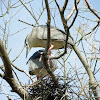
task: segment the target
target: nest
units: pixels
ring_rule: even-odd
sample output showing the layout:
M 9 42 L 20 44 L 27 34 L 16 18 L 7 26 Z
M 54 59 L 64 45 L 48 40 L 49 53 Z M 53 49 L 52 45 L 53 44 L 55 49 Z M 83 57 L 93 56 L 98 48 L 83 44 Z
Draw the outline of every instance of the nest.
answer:
M 33 84 L 31 84 L 28 90 L 30 94 L 31 94 L 34 99 L 35 97 L 35 100 L 60 100 L 61 99 L 63 95 L 62 94 L 64 94 L 65 94 L 66 88 L 66 84 L 65 84 L 61 82 L 62 83 L 59 82 L 59 84 L 61 88 L 62 89 L 58 89 L 55 85 L 51 78 L 48 78 L 44 79 L 40 80 L 42 81 L 38 81 Z M 59 77 L 58 80 L 59 81 Z M 61 95 L 61 91 L 62 93 Z

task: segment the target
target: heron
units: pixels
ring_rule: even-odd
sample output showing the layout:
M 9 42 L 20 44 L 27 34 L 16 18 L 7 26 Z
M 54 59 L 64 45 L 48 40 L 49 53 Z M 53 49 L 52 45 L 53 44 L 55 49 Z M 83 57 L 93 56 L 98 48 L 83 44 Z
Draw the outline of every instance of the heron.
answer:
M 26 58 L 29 52 L 32 47 L 44 47 L 44 49 L 47 45 L 46 46 L 47 42 L 47 25 L 39 25 L 41 26 L 37 26 L 33 28 L 30 34 L 28 34 L 25 40 L 26 52 Z M 57 28 L 58 27 L 51 26 L 50 29 L 50 33 L 51 31 L 50 36 L 50 43 L 52 47 L 50 48 L 53 49 L 51 48 L 56 49 L 60 49 L 64 48 L 65 44 L 66 37 L 66 33 L 62 30 Z M 69 35 L 68 40 L 67 47 L 72 49 L 72 45 L 74 45 L 74 41 L 72 37 L 70 36 Z
M 29 59 L 27 63 L 29 67 L 29 74 L 32 75 L 36 75 L 37 77 L 37 79 L 41 79 L 48 75 L 48 73 L 46 69 L 45 68 L 45 67 L 40 59 L 41 57 L 41 53 L 45 52 L 44 51 L 44 49 L 40 50 L 39 50 L 34 53 Z M 52 72 L 54 72 L 57 68 L 57 62 L 54 58 L 53 60 L 50 60 L 50 67 Z M 54 56 L 51 51 L 51 55 L 49 56 L 54 57 Z M 48 55 L 48 54 L 47 53 L 47 55 Z

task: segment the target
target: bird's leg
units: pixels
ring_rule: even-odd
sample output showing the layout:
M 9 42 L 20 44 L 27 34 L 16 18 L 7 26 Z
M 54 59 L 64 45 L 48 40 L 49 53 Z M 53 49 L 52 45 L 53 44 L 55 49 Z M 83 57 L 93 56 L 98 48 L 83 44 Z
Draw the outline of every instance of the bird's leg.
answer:
M 43 52 L 39 53 L 41 54 L 39 61 L 40 63 L 42 60 L 42 58 Z
M 53 44 L 49 44 L 51 45 L 49 49 L 47 50 L 49 51 L 54 48 L 54 45 Z
M 41 77 L 37 76 L 37 80 L 41 79 L 39 78 Z
M 48 56 L 52 55 L 51 54 L 51 52 L 50 49 L 51 51 L 54 47 L 54 45 L 52 44 L 50 44 L 50 48 L 48 50 Z M 50 67 L 50 60 L 48 58 L 48 64 Z
M 50 67 L 50 60 L 48 58 L 48 64 Z

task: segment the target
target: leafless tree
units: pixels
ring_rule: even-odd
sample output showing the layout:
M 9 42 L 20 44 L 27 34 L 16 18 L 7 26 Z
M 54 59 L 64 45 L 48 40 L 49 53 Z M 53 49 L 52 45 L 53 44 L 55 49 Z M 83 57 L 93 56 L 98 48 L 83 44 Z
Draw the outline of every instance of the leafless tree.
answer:
M 73 4 L 72 5 L 72 1 L 68 0 L 61 1 L 57 0 L 50 0 L 52 1 L 46 0 L 41 0 L 41 4 L 42 6 L 37 10 L 41 9 L 40 11 L 36 11 L 36 10 L 32 5 L 35 1 L 35 3 L 40 1 L 31 0 L 29 1 L 15 0 L 15 2 L 14 2 L 10 0 L 1 0 L 0 3 L 1 3 L 0 14 L 0 19 L 3 23 L 0 23 L 0 60 L 0 67 L 1 71 L 0 75 L 1 79 L 1 92 L 4 91 L 4 93 L 8 99 L 8 100 L 12 100 L 11 96 L 9 96 L 7 92 L 2 83 L 2 80 L 6 81 L 12 89 L 12 92 L 14 92 L 18 94 L 21 99 L 26 100 L 68 100 L 66 99 L 74 100 L 85 99 L 94 100 L 99 100 L 100 89 L 99 88 L 99 83 L 100 81 L 96 75 L 100 73 L 99 62 L 100 59 L 98 55 L 100 55 L 100 41 L 95 37 L 98 32 L 100 24 L 100 12 L 95 9 L 92 5 L 90 1 L 86 0 L 73 0 Z M 23 51 L 24 47 L 23 48 L 17 56 L 12 61 L 10 57 L 9 59 L 9 54 L 11 53 L 13 48 L 12 47 L 9 51 L 8 49 L 9 45 L 9 37 L 18 33 L 24 30 L 26 28 L 25 27 L 12 34 L 11 32 L 10 34 L 10 24 L 13 19 L 22 9 L 23 7 L 37 24 L 31 24 L 31 22 L 29 22 L 19 19 L 17 21 L 25 25 L 30 25 L 28 26 L 33 27 L 40 24 L 39 21 L 42 17 L 44 13 L 47 18 L 45 25 L 46 23 L 47 25 L 47 44 L 43 57 L 43 63 L 51 77 L 50 79 L 48 78 L 44 79 L 40 81 L 34 81 L 34 78 L 30 75 L 25 70 L 20 68 L 20 67 L 15 65 L 14 63 L 20 56 Z M 56 57 L 50 58 L 51 59 L 57 59 L 59 67 L 58 66 L 59 73 L 54 74 L 50 69 L 48 63 L 48 57 L 44 54 L 47 54 L 48 49 L 50 45 L 50 28 L 51 24 L 54 24 L 55 26 L 59 26 L 57 22 L 57 18 L 58 16 L 60 21 L 61 20 L 62 27 L 67 34 L 66 35 L 66 39 L 64 48 L 63 53 L 61 50 L 57 50 Z M 22 85 L 22 80 L 19 79 L 19 75 L 17 74 L 17 70 L 20 72 L 24 73 L 25 78 L 27 75 L 31 81 L 31 83 Z M 71 35 L 76 43 L 72 46 L 73 50 L 69 50 L 67 49 L 67 45 L 68 37 Z M 74 65 L 73 66 L 72 61 L 69 60 L 72 56 L 75 60 L 73 61 Z M 13 11 L 14 15 L 8 18 L 12 11 Z M 90 17 L 87 18 L 87 13 L 88 15 L 90 14 L 94 19 Z M 15 9 L 18 9 L 16 13 L 15 11 L 14 13 Z M 72 29 L 76 31 L 73 33 Z M 73 53 L 74 55 L 76 54 L 77 55 L 73 57 Z M 80 25 L 75 25 L 78 23 Z M 51 83 L 54 82 L 54 85 Z M 81 50 L 78 49 L 81 48 Z M 58 74 L 61 73 L 61 75 Z

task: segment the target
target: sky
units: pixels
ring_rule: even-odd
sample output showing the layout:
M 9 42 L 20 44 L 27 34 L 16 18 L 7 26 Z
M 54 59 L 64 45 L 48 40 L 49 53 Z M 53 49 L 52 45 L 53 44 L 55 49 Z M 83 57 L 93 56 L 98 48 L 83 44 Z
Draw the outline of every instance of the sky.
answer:
M 18 2 L 16 5 L 15 2 L 19 1 L 17 0 L 11 0 L 11 5 L 13 5 L 13 9 L 12 7 L 10 11 L 4 18 L 0 18 L 0 38 L 3 39 L 2 35 L 3 33 L 1 29 L 1 25 L 4 29 L 5 25 L 4 22 L 8 22 L 6 32 L 7 33 L 9 33 L 8 41 L 8 45 L 7 52 L 12 51 L 9 53 L 9 57 L 11 61 L 15 59 L 18 54 L 19 54 L 23 47 L 24 46 L 24 42 L 26 37 L 31 31 L 33 27 L 31 26 L 18 21 L 19 19 L 28 23 L 35 25 L 36 22 L 35 21 L 26 9 L 22 6 L 16 7 L 22 3 Z M 26 50 L 25 48 L 20 56 L 14 63 L 16 66 L 28 72 L 28 67 L 26 64 L 26 63 L 29 58 L 33 53 L 42 48 L 32 48 L 30 52 L 29 53 L 28 58 L 26 58 Z M 73 38 L 76 39 L 78 33 L 76 34 L 77 31 L 76 28 L 85 23 L 87 23 L 88 24 L 84 27 L 88 29 L 83 31 L 89 32 L 90 25 L 92 28 L 96 23 L 94 22 L 93 24 L 91 21 L 87 21 L 79 16 L 78 17 L 74 25 L 74 27 L 72 27 L 70 31 Z M 42 6 L 41 4 L 42 0 L 33 0 L 30 4 L 26 4 L 27 7 L 33 12 L 34 12 L 35 17 L 38 19 L 40 12 L 41 10 L 42 12 Z M 61 20 L 59 16 L 59 13 L 56 9 L 55 11 L 56 6 L 54 2 L 53 1 L 50 5 L 51 10 L 52 14 L 52 16 L 56 15 L 55 19 L 56 27 L 60 28 L 60 29 L 64 30 L 63 27 Z M 71 65 L 74 66 L 75 66 L 74 60 L 75 62 L 76 60 L 76 66 L 82 66 L 81 62 L 79 60 L 74 51 L 72 51 L 72 52 L 66 63 L 66 73 L 68 68 L 69 69 L 70 67 L 68 63 L 69 62 L 71 61 Z M 3 83 L 6 90 L 10 95 L 13 99 L 20 98 L 14 93 L 9 93 L 9 85 L 3 80 L 0 77 L 0 81 L 2 85 Z M 20 80 L 21 80 L 23 84 L 27 84 L 29 79 L 26 75 L 16 70 L 16 74 L 17 73 Z M 38 22 L 39 22 L 40 25 L 45 25 L 47 22 L 47 17 L 46 10 L 45 10 Z M 93 20 L 97 20 L 97 18 L 91 14 L 83 11 L 79 11 L 80 15 L 90 19 Z M 100 2 L 99 0 L 95 0 L 95 2 L 92 0 L 91 1 L 91 6 L 92 4 L 93 8 L 100 12 Z M 96 33 L 96 35 L 94 35 L 96 40 L 100 40 L 100 36 L 99 31 L 100 33 L 100 28 L 99 28 Z M 2 91 L 0 95 L 0 99 L 7 100 L 6 96 L 5 96 Z M 0 2 L 0 6 L 3 8 L 3 12 L 6 12 L 6 9 L 3 4 L 1 0 Z M 85 3 L 81 0 L 80 5 L 79 3 L 79 8 L 80 8 L 84 7 Z M 88 45 L 87 44 L 85 45 L 86 42 L 84 40 L 84 46 L 87 51 L 89 51 Z M 68 8 L 70 10 L 73 5 L 73 2 L 70 2 Z M 62 7 L 63 3 L 63 1 L 59 0 L 60 7 Z M 51 25 L 55 26 L 53 18 L 51 21 Z M 97 65 L 100 69 L 100 61 L 98 61 Z M 98 79 L 100 74 L 97 74 L 96 76 L 98 81 L 100 81 L 99 79 Z M 65 16 L 69 14 L 69 12 L 67 9 L 65 15 Z M 97 44 L 97 48 L 99 48 L 100 44 L 98 42 Z M 79 50 L 81 50 L 81 45 L 79 45 Z M 59 72 L 61 70 L 57 70 L 55 73 Z M 80 35 L 79 34 L 78 39 L 82 36 Z M 53 52 L 56 52 L 58 50 L 53 50 Z M 2 65 L 2 61 L 0 61 L 0 65 Z M 58 62 L 58 66 L 61 67 L 61 66 Z M 69 55 L 67 54 L 64 56 L 66 57 Z M 4 0 L 6 1 L 7 4 L 8 2 L 8 0 Z M 2 89 L 4 88 L 0 87 L 1 90 L 4 90 Z M 24 2 L 27 2 L 27 0 L 24 0 Z M 9 21 L 8 23 L 9 19 L 11 19 L 10 23 Z M 71 50 L 68 50 L 68 54 L 70 51 Z M 12 94 L 16 96 L 11 96 Z M 100 57 L 100 54 L 97 56 Z M 59 59 L 60 61 L 62 60 L 60 59 Z M 90 3 L 90 0 L 88 0 L 89 1 Z M 1 10 L 0 13 L 1 15 Z M 100 16 L 100 13 L 98 13 L 99 14 Z M 32 10 L 31 8 L 32 6 Z M 70 20 L 72 20 L 71 18 Z M 68 24 L 70 24 L 69 22 Z M 4 34 L 6 35 L 8 34 Z M 91 40 L 91 37 L 90 38 Z M 84 71 L 84 68 L 83 69 Z M 23 78 L 24 77 L 26 78 Z

